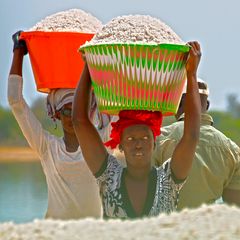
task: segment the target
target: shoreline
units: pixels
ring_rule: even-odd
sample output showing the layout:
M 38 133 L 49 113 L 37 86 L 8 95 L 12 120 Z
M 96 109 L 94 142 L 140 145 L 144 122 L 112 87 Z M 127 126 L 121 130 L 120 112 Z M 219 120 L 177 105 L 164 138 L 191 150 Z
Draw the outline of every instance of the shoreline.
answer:
M 29 147 L 5 147 L 1 146 L 0 149 L 0 163 L 7 162 L 35 162 L 39 161 L 39 158 L 36 152 L 34 151 Z

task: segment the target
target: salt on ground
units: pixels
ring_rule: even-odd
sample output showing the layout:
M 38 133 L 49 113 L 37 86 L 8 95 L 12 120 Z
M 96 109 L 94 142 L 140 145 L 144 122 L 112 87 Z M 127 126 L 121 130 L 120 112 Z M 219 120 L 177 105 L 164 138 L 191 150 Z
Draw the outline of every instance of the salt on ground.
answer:
M 103 26 L 102 30 L 97 33 L 90 42 L 87 42 L 86 45 L 91 45 L 109 43 L 125 43 L 129 42 L 146 43 L 158 43 L 156 44 L 164 43 L 181 44 L 185 44 L 175 32 L 167 25 L 159 19 L 146 15 L 129 15 L 125 16 L 122 16 L 114 18 L 110 22 Z
M 45 31 L 50 32 L 48 31 L 63 32 L 76 32 L 91 33 L 95 33 L 101 29 L 102 27 L 102 23 L 95 17 L 91 15 L 91 14 L 79 9 L 69 9 L 71 10 L 62 11 L 46 17 L 46 18 L 37 23 L 34 27 L 33 27 L 28 31 Z
M 70 221 L 36 220 L 30 223 L 22 224 L 4 223 L 0 224 L 0 240 L 22 240 L 49 239 L 54 240 L 65 239 L 78 240 L 76 239 L 87 240 L 103 239 L 122 240 L 136 239 L 143 240 L 149 239 L 153 240 L 157 239 L 198 240 L 204 240 L 209 239 L 213 240 L 222 239 L 230 240 L 240 239 L 240 209 L 235 207 L 231 207 L 224 205 L 214 205 L 210 206 L 202 206 L 201 208 L 193 210 L 184 210 L 179 213 L 173 213 L 170 215 L 160 215 L 159 217 L 140 220 L 127 220 L 123 221 L 119 220 L 112 220 L 106 221 L 102 220 L 86 219 L 75 221 Z

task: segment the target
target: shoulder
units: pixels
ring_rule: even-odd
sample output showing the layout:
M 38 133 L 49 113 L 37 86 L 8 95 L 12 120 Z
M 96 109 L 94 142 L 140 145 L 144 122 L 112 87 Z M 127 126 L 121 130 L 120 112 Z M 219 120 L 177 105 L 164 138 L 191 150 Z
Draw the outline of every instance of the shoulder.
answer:
M 178 121 L 168 126 L 162 127 L 161 130 L 161 134 L 162 135 L 158 136 L 158 140 L 160 141 L 171 138 L 174 139 L 180 139 L 182 136 L 183 131 L 184 123 L 183 121 Z
M 108 155 L 106 159 L 102 165 L 100 169 L 95 175 L 96 178 L 106 178 L 106 176 L 110 177 L 117 174 L 117 175 L 120 174 L 123 168 L 123 167 L 120 163 L 113 155 L 109 154 Z
M 205 144 L 209 146 L 219 147 L 224 148 L 230 148 L 235 149 L 239 148 L 234 142 L 223 133 L 214 127 L 212 126 L 206 125 L 208 126 L 201 126 L 200 131 L 199 145 L 200 144 Z
M 119 168 L 123 168 L 119 161 L 116 157 L 110 154 L 108 156 L 107 163 L 107 167 L 113 169 Z
M 179 190 L 184 184 L 186 181 L 186 179 L 181 179 L 181 180 L 176 178 L 171 168 L 171 158 L 168 159 L 168 160 L 164 162 L 161 166 L 157 168 L 157 171 L 158 181 L 162 182 L 164 184 L 169 184 L 175 187 Z
M 171 168 L 170 166 L 171 158 L 169 159 L 162 164 L 161 166 L 156 168 L 157 172 L 158 175 L 162 175 L 162 174 L 166 175 L 170 175 L 171 173 Z

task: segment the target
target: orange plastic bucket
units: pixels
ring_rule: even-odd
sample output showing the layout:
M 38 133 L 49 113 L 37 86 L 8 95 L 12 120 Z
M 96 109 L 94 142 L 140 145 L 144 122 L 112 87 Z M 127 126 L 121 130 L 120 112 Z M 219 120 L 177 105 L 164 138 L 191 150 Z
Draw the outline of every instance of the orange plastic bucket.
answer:
M 94 34 L 85 33 L 63 32 L 49 32 L 34 31 L 30 32 L 22 32 L 20 38 L 26 41 L 27 46 L 29 53 L 30 59 L 35 80 L 38 91 L 48 93 L 50 89 L 59 88 L 75 88 L 80 78 L 84 63 L 78 51 L 79 47 L 84 44 L 87 40 L 91 40 Z

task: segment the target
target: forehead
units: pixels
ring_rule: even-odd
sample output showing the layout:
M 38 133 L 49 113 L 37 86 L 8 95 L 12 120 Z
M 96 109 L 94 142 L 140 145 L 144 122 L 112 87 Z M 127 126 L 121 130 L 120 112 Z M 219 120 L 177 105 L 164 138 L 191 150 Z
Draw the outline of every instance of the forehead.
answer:
M 130 136 L 128 135 L 134 136 L 143 135 L 147 135 L 152 134 L 152 131 L 150 127 L 146 125 L 142 124 L 136 124 L 138 125 L 133 125 L 126 128 L 124 130 L 122 134 L 123 138 L 125 136 Z
M 72 103 L 68 103 L 64 105 L 63 108 L 66 109 L 72 109 Z

